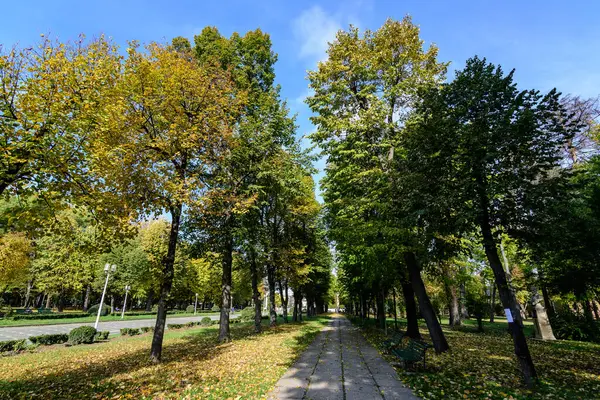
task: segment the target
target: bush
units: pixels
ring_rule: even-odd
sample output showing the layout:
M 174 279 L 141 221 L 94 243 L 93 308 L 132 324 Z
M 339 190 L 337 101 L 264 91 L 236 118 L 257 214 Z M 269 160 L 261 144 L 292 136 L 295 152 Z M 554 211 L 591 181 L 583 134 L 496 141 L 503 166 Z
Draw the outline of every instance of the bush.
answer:
M 140 335 L 141 333 L 141 332 L 140 328 L 121 328 L 120 330 L 120 334 L 124 336 L 131 336 Z
M 240 317 L 238 317 L 241 321 L 248 322 L 254 320 L 255 312 L 255 308 L 250 306 L 245 308 L 241 311 L 241 313 Z
M 110 334 L 110 331 L 100 331 L 96 333 L 95 341 L 102 340 L 107 340 Z
M 66 334 L 45 334 L 47 335 L 32 336 L 28 338 L 32 343 L 42 345 L 50 345 L 64 343 L 68 342 L 69 336 Z
M 93 343 L 96 335 L 96 329 L 90 326 L 81 326 L 70 331 L 68 338 L 68 342 L 73 345 Z
M 184 324 L 168 324 L 167 327 L 169 329 L 180 329 L 184 327 Z
M 200 325 L 208 326 L 206 325 L 211 325 L 212 321 L 213 320 L 209 317 L 203 317 L 200 322 L 202 324 Z
M 153 305 L 151 310 L 152 310 L 153 313 L 157 313 L 158 311 L 158 304 L 154 304 L 156 305 Z
M 216 305 L 214 305 L 211 309 L 212 312 L 220 312 L 220 308 Z
M 98 304 L 91 306 L 88 310 L 88 314 L 93 315 L 97 315 L 100 305 Z M 105 316 L 109 314 L 111 310 L 110 306 L 104 304 L 102 309 L 101 316 Z
M 574 313 L 567 309 L 559 309 L 556 315 L 551 320 L 551 325 L 554 333 L 557 339 L 596 342 L 600 342 L 600 325 L 593 320 L 589 320 L 583 315 Z
M 193 313 L 195 308 L 194 305 L 188 305 L 186 308 L 186 313 Z
M 8 341 L 0 342 L 0 352 L 20 351 L 28 348 L 27 344 L 26 339 L 21 339 L 19 340 L 12 340 Z
M 150 326 L 151 327 L 142 327 L 140 328 L 142 333 L 154 332 L 154 327 Z
M 11 319 L 16 320 L 44 320 L 55 319 L 76 318 L 80 318 L 87 317 L 90 315 L 87 313 L 58 313 L 54 314 L 24 314 L 16 315 Z M 97 307 L 96 310 L 97 313 Z

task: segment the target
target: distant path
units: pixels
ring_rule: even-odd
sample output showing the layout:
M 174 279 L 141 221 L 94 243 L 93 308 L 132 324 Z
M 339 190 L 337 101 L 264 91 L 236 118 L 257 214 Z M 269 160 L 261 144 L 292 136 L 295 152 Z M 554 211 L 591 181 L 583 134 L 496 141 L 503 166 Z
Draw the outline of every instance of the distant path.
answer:
M 267 399 L 271 400 L 295 399 L 300 400 L 374 400 L 388 399 L 417 400 L 410 389 L 406 388 L 398 378 L 396 372 L 362 336 L 345 317 L 334 317 L 329 326 L 322 331 L 315 340 L 278 382 Z
M 68 333 L 73 329 L 79 326 L 94 326 L 94 322 L 78 323 L 48 325 L 28 326 L 4 327 L 0 328 L 0 341 L 22 339 L 32 336 L 45 334 Z M 118 334 L 121 328 L 136 328 L 154 326 L 157 318 L 151 319 L 128 320 L 118 321 L 112 321 L 100 322 L 98 326 L 98 330 L 103 331 L 110 331 L 111 334 Z M 205 316 L 199 315 L 192 317 L 167 317 L 167 324 L 182 324 L 194 321 L 199 321 Z M 211 320 L 219 320 L 219 316 L 210 316 Z M 238 315 L 233 315 L 230 317 L 234 318 Z

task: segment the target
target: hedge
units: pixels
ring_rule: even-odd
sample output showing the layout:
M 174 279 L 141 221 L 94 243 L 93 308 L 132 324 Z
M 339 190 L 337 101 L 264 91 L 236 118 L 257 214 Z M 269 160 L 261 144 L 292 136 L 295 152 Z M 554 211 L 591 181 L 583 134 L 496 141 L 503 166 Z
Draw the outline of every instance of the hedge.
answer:
M 141 334 L 141 330 L 138 328 L 121 328 L 120 331 L 121 335 L 126 336 L 133 336 Z
M 167 327 L 169 329 L 180 329 L 184 327 L 186 325 L 184 324 L 168 324 Z
M 32 336 L 28 338 L 32 343 L 36 344 L 45 345 L 49 345 L 65 343 L 68 341 L 69 337 L 67 334 L 46 334 L 44 335 Z
M 76 318 L 89 317 L 89 313 L 58 313 L 54 314 L 28 314 L 16 315 L 11 318 L 14 320 L 42 320 L 70 318 Z
M 26 349 L 28 346 L 27 347 L 26 339 L 22 339 L 18 340 L 12 340 L 8 341 L 0 342 L 0 352 L 18 351 Z
M 140 328 L 142 333 L 154 332 L 154 327 L 150 326 L 151 327 L 142 327 Z
M 96 334 L 95 339 L 96 341 L 101 340 L 107 340 L 110 334 L 110 331 L 98 331 Z

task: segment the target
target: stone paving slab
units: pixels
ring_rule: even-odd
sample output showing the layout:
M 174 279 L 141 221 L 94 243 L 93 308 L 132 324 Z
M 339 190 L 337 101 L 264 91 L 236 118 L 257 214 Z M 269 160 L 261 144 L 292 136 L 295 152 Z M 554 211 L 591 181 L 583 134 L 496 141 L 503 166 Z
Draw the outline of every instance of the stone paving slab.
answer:
M 385 399 L 418 400 L 411 390 L 402 384 L 395 371 L 364 338 L 360 333 L 345 317 L 334 317 L 328 325 L 278 382 L 268 396 L 268 400 L 376 400 Z
M 73 329 L 80 326 L 94 326 L 94 322 L 89 323 L 79 323 L 48 325 L 26 326 L 4 327 L 0 327 L 0 341 L 23 339 L 32 336 L 47 334 L 69 333 Z M 135 328 L 155 326 L 156 318 L 148 319 L 128 320 L 99 322 L 98 330 L 103 331 L 110 331 L 111 334 L 119 334 L 121 328 Z M 194 322 L 199 321 L 207 315 L 198 315 L 194 317 L 171 317 L 167 316 L 167 324 L 184 324 L 188 322 Z M 220 316 L 210 316 L 211 320 L 219 320 Z M 238 315 L 232 315 L 231 318 L 235 318 Z

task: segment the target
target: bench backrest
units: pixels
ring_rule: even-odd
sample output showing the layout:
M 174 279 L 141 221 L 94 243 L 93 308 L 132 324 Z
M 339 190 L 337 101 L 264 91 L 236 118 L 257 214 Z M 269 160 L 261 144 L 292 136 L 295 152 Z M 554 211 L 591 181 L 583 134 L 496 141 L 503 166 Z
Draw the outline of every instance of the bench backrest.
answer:
M 418 340 L 414 340 L 414 339 L 409 342 L 408 347 L 409 348 L 420 353 L 425 353 L 425 352 L 429 346 L 427 343 Z

